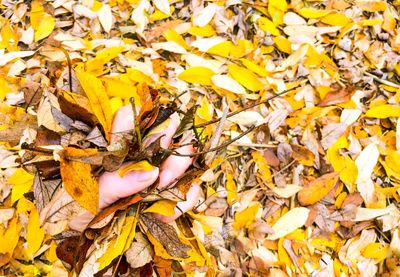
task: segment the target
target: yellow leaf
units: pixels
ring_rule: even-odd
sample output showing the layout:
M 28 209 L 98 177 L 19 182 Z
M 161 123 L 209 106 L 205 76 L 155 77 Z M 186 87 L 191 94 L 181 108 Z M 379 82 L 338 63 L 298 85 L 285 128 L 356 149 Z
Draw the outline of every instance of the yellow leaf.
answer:
M 4 100 L 5 96 L 10 92 L 11 92 L 11 88 L 9 87 L 8 82 L 4 79 L 6 78 L 0 78 L 0 101 Z
M 135 233 L 136 223 L 137 223 L 135 215 L 130 215 L 125 218 L 125 222 L 119 235 L 113 238 L 108 247 L 106 251 L 97 261 L 99 264 L 99 271 L 106 267 L 116 258 L 122 254 L 125 250 L 129 249 L 134 237 Z
M 308 184 L 296 195 L 300 203 L 305 206 L 307 205 L 311 205 L 317 202 L 327 195 L 332 189 L 335 185 L 338 179 L 338 174 L 336 172 L 328 173 L 312 181 Z
M 376 1 L 373 0 L 369 1 L 357 1 L 357 6 L 363 10 L 365 11 L 372 12 L 378 12 L 385 11 L 387 8 L 387 3 L 383 1 Z
M 210 103 L 207 98 L 208 97 L 201 97 L 200 103 L 199 106 L 196 111 L 196 115 L 201 119 L 200 121 L 202 122 L 209 121 L 211 120 L 213 111 L 209 108 L 211 107 Z
M 398 105 L 384 104 L 386 105 L 382 105 L 375 107 L 374 107 L 368 110 L 365 115 L 366 117 L 381 118 L 396 117 L 400 117 L 400 106 Z
M 48 36 L 53 32 L 55 25 L 55 20 L 51 15 L 45 14 L 40 23 L 37 29 L 35 29 L 35 32 L 34 37 L 36 42 Z
M 333 264 L 335 275 L 336 276 L 348 276 L 348 270 L 349 268 L 345 265 L 341 263 L 339 259 L 335 258 Z
M 383 19 L 379 18 L 374 18 L 376 19 L 366 19 L 361 21 L 360 24 L 362 26 L 370 26 L 379 25 L 383 23 Z
M 40 227 L 40 224 L 39 215 L 36 209 L 33 209 L 30 214 L 27 227 L 27 231 L 26 238 L 28 246 L 28 252 L 32 259 L 34 254 L 38 251 L 43 241 L 45 233 L 43 228 Z
M 304 225 L 308 217 L 310 210 L 306 208 L 302 207 L 297 207 L 290 210 L 281 217 L 278 220 L 272 227 L 274 231 L 273 235 L 268 235 L 267 239 L 273 240 L 284 237 Z
M 230 205 L 234 204 L 239 198 L 237 191 L 236 183 L 235 182 L 232 174 L 231 173 L 227 173 L 226 178 L 226 185 L 225 185 L 227 192 L 227 203 Z
M 303 8 L 299 10 L 299 14 L 303 17 L 309 19 L 314 19 L 323 17 L 331 13 L 331 11 L 312 8 Z
M 276 37 L 274 37 L 273 40 L 279 50 L 285 53 L 290 54 L 292 53 L 291 44 L 291 43 L 287 38 L 280 36 Z
M 343 158 L 343 168 L 340 172 L 340 179 L 346 186 L 349 192 L 352 193 L 355 191 L 355 184 L 357 180 L 358 174 L 358 169 L 354 161 L 348 156 L 342 156 Z
M 13 218 L 9 223 L 6 229 L 0 228 L 0 267 L 7 263 L 10 260 L 15 248 L 17 245 L 19 240 L 20 234 L 22 227 L 17 221 L 17 218 Z
M 166 216 L 171 216 L 175 214 L 175 208 L 177 203 L 173 201 L 169 200 L 160 200 L 151 205 L 150 207 L 143 211 L 144 213 L 148 212 L 160 214 Z
M 202 27 L 192 26 L 188 31 L 188 33 L 194 36 L 210 37 L 216 35 L 216 32 L 213 27 L 209 24 L 205 25 L 207 26 Z
M 240 229 L 245 227 L 252 223 L 255 219 L 260 207 L 260 203 L 256 203 L 251 206 L 240 212 L 236 212 L 234 218 L 234 223 L 231 225 L 236 229 Z
M 263 67 L 258 65 L 251 61 L 247 59 L 244 58 L 240 59 L 240 60 L 245 67 L 250 70 L 262 77 L 265 77 L 269 75 L 268 71 Z
M 285 240 L 284 238 L 280 238 L 278 242 L 278 255 L 279 261 L 285 265 L 289 266 L 290 268 L 290 269 L 294 270 L 295 268 L 293 263 L 291 259 L 287 253 L 284 247 L 283 246 L 283 241 Z
M 232 53 L 235 47 L 231 41 L 224 41 L 213 46 L 206 51 L 207 53 L 216 55 L 228 58 Z
M 352 21 L 351 19 L 342 14 L 337 14 L 337 13 L 335 14 L 330 14 L 322 18 L 321 22 L 322 22 L 329 25 L 336 26 L 344 26 L 348 24 Z
M 116 111 L 124 105 L 122 99 L 119 97 L 114 97 L 110 99 L 110 105 L 112 113 L 113 114 L 115 114 Z
M 102 82 L 97 78 L 93 75 L 80 70 L 76 70 L 76 75 L 89 100 L 91 108 L 93 112 L 96 116 L 102 126 L 103 126 L 107 139 L 109 139 L 110 135 L 111 125 L 112 121 L 112 117 L 111 108 L 107 94 Z
M 195 83 L 205 85 L 212 85 L 211 77 L 215 74 L 213 71 L 208 68 L 198 66 L 200 67 L 192 67 L 187 69 L 181 73 L 180 73 L 178 77 L 182 80 L 191 83 Z
M 23 169 L 22 168 L 18 168 L 14 173 L 8 180 L 8 183 L 12 185 L 11 202 L 14 203 L 22 197 L 25 193 L 29 192 L 33 184 L 33 182 L 34 176 L 30 174 Z
M 261 175 L 262 179 L 267 182 L 267 186 L 271 187 L 272 188 L 273 186 L 272 181 L 272 177 L 271 172 L 266 161 L 264 156 L 259 153 L 258 151 L 253 151 L 252 154 L 253 159 L 257 165 L 258 169 L 258 171 Z
M 131 82 L 144 83 L 150 84 L 154 83 L 153 79 L 152 78 L 141 71 L 134 68 L 128 68 L 127 67 L 126 72 Z
M 190 48 L 188 44 L 186 42 L 181 35 L 174 30 L 172 29 L 167 29 L 163 34 L 163 35 L 167 41 L 173 41 L 180 45 L 181 46 L 185 49 L 187 50 Z
M 247 69 L 234 64 L 229 64 L 228 66 L 229 74 L 237 81 L 246 88 L 252 91 L 259 91 L 263 89 L 263 85 L 256 75 L 251 71 Z
M 362 255 L 367 258 L 382 260 L 386 258 L 388 254 L 389 246 L 388 244 L 376 243 L 369 243 L 361 252 Z
M 264 17 L 260 17 L 258 20 L 258 24 L 260 28 L 264 31 L 268 32 L 271 34 L 275 36 L 279 36 L 280 34 L 279 30 L 276 27 L 273 22 L 268 19 L 269 18 Z
M 120 168 L 118 172 L 121 177 L 125 176 L 128 172 L 133 171 L 151 171 L 156 168 L 147 161 L 148 160 L 145 160 L 135 163 L 128 164 Z
M 268 3 L 268 12 L 272 19 L 275 25 L 278 25 L 283 23 L 283 16 L 286 11 L 288 7 L 288 6 L 286 1 L 278 0 L 269 0 Z
M 118 56 L 124 49 L 125 48 L 121 46 L 119 47 L 114 46 L 116 47 L 105 48 L 107 49 L 101 51 L 97 53 L 95 58 L 91 59 L 89 59 L 86 63 L 86 69 L 88 72 L 92 72 L 101 73 L 103 70 L 103 66 L 110 61 Z
M 155 254 L 160 257 L 166 259 L 173 260 L 171 259 L 180 260 L 182 259 L 178 258 L 177 258 L 170 255 L 168 253 L 160 242 L 149 232 L 146 233 L 148 239 L 151 243 L 153 245 Z
M 60 167 L 61 175 L 65 189 L 78 204 L 79 204 L 93 214 L 97 214 L 99 200 L 98 185 L 91 173 L 91 166 L 92 165 L 76 161 L 72 161 L 67 158 L 72 157 L 81 157 L 90 154 L 97 153 L 97 150 L 91 149 L 84 149 L 86 150 L 71 148 L 65 148 L 60 154 L 61 161 Z
M 30 19 L 29 17 L 31 26 L 34 30 L 37 30 L 39 27 L 40 23 L 42 20 L 45 14 L 45 12 L 42 4 L 40 0 L 33 0 L 31 4 Z

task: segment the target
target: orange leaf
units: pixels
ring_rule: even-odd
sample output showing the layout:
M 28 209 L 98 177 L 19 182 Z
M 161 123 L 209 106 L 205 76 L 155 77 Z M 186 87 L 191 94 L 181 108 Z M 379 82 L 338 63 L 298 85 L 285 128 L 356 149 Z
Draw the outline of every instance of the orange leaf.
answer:
M 300 203 L 304 206 L 313 204 L 319 201 L 329 193 L 336 183 L 338 179 L 339 174 L 335 172 L 333 173 L 329 173 L 322 176 L 314 180 L 305 186 L 304 189 L 299 192 L 297 196 Z
M 84 150 L 72 148 L 66 148 L 60 153 L 61 161 L 60 169 L 64 187 L 74 200 L 78 202 L 81 206 L 93 214 L 96 214 L 98 210 L 99 197 L 98 192 L 98 185 L 91 173 L 91 166 L 92 165 L 76 161 L 69 160 L 68 157 L 81 157 L 87 155 L 96 153 L 97 151 L 93 149 L 88 149 Z

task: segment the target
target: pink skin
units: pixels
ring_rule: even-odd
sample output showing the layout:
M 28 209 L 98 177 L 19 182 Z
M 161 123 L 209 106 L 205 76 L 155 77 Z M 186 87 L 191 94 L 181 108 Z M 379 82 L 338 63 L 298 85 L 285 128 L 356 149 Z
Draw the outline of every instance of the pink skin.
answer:
M 135 194 L 145 189 L 154 183 L 160 174 L 160 186 L 164 187 L 171 184 L 189 168 L 192 163 L 193 159 L 189 157 L 180 157 L 171 155 L 161 164 L 161 171 L 157 168 L 151 171 L 134 171 L 128 172 L 125 176 L 120 177 L 117 171 L 103 173 L 99 179 L 99 208 L 102 209 L 110 205 L 119 199 Z M 134 130 L 133 119 L 133 113 L 130 105 L 119 108 L 113 119 L 111 133 L 112 131 L 111 142 L 117 141 L 124 132 Z M 177 205 L 180 209 L 175 208 L 175 215 L 167 217 L 161 215 L 157 215 L 161 220 L 168 223 L 174 220 L 182 214 L 181 211 L 185 212 L 192 209 L 198 200 L 200 193 L 200 186 L 196 184 L 191 187 L 187 195 L 187 200 L 178 203 Z M 164 136 L 161 140 L 161 145 L 164 149 L 168 147 L 179 125 L 179 119 L 175 116 L 171 116 L 171 122 L 163 132 L 154 135 L 148 138 L 143 142 L 146 146 L 159 137 Z M 83 231 L 87 225 L 94 217 L 90 212 L 86 211 L 73 219 L 69 223 L 70 228 L 79 231 Z M 194 152 L 194 148 L 190 145 L 179 147 L 177 151 L 182 154 L 189 154 Z

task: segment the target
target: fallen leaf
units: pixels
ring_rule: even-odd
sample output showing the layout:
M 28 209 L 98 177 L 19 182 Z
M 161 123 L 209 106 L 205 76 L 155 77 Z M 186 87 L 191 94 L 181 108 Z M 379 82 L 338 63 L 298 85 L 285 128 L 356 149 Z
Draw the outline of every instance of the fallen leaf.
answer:
M 45 234 L 45 232 L 43 228 L 41 228 L 40 223 L 38 211 L 35 209 L 33 209 L 30 214 L 27 227 L 27 231 L 26 238 L 28 246 L 28 252 L 33 259 L 34 255 L 39 249 L 42 244 Z
M 144 213 L 140 217 L 145 226 L 146 226 L 153 237 L 164 247 L 168 254 L 175 258 L 187 258 L 188 256 L 187 251 L 191 248 L 187 245 L 182 243 L 179 239 L 175 229 L 171 226 L 159 220 L 148 214 Z
M 151 171 L 156 168 L 155 167 L 151 165 L 148 161 L 144 160 L 145 161 L 142 161 L 135 163 L 128 164 L 120 168 L 118 172 L 121 177 L 125 176 L 128 172 L 133 171 Z
M 80 69 L 76 70 L 76 74 L 90 102 L 91 109 L 103 127 L 105 132 L 106 138 L 109 139 L 110 135 L 111 126 L 112 120 L 111 108 L 108 97 L 106 93 L 105 89 L 101 81 L 91 74 L 83 71 Z
M 236 212 L 234 218 L 234 223 L 231 225 L 236 229 L 240 229 L 247 226 L 252 223 L 255 219 L 260 207 L 261 206 L 257 203 L 258 204 L 254 204 L 240 212 Z
M 176 213 L 175 212 L 176 202 L 175 202 L 168 200 L 161 200 L 156 202 L 142 212 L 145 213 L 147 212 L 159 214 L 166 216 L 171 216 Z
M 228 69 L 230 75 L 238 82 L 243 86 L 248 89 L 252 91 L 258 91 L 262 90 L 264 86 L 263 85 L 256 75 L 251 71 L 247 69 L 234 64 L 229 64 Z
M 99 201 L 98 197 L 98 185 L 91 172 L 91 165 L 75 161 L 68 160 L 68 157 L 76 157 L 83 156 L 86 154 L 92 154 L 96 152 L 96 149 L 89 152 L 73 148 L 66 148 L 60 153 L 61 161 L 61 167 L 60 167 L 63 184 L 68 193 L 83 207 L 95 215 L 98 211 L 98 205 Z
M 274 232 L 272 235 L 268 235 L 267 239 L 272 240 L 278 239 L 283 237 L 289 234 L 304 225 L 308 217 L 310 210 L 306 208 L 302 207 L 297 207 L 290 210 L 285 214 L 281 217 L 278 220 L 272 227 Z
M 374 107 L 368 110 L 365 115 L 366 117 L 381 118 L 396 117 L 400 117 L 400 106 L 396 105 L 386 104 L 385 105 L 381 105 L 376 107 Z
M 133 242 L 132 243 L 130 247 L 125 253 L 126 258 L 128 263 L 129 263 L 132 268 L 137 268 L 141 267 L 150 262 L 153 260 L 153 251 L 150 244 L 146 238 L 140 233 L 135 234 L 135 241 Z
M 212 85 L 211 77 L 215 74 L 213 71 L 208 68 L 199 66 L 197 67 L 192 67 L 187 69 L 178 75 L 178 78 L 184 81 L 191 83 L 193 83 L 205 85 Z
M 305 206 L 314 204 L 320 200 L 324 197 L 330 192 L 337 182 L 339 174 L 334 172 L 335 173 L 329 173 L 322 176 L 312 181 L 305 186 L 297 195 L 297 197 L 300 203 Z

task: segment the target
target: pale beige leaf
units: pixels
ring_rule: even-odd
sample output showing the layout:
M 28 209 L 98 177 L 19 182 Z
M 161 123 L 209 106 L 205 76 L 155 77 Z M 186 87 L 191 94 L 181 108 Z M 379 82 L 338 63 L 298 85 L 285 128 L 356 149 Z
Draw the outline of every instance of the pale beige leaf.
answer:
M 213 75 L 211 79 L 214 85 L 237 94 L 246 94 L 246 91 L 237 81 L 230 77 L 226 75 Z
M 358 175 L 356 183 L 357 185 L 357 189 L 361 194 L 366 204 L 370 204 L 373 200 L 374 190 L 375 192 L 374 184 L 371 178 L 372 173 L 374 168 L 378 161 L 379 155 L 379 151 L 377 146 L 374 142 L 365 147 L 355 161 L 358 171 Z
M 156 9 L 158 9 L 165 14 L 170 15 L 170 10 L 169 1 L 167 0 L 153 0 L 154 5 L 158 8 Z
M 206 26 L 212 19 L 213 18 L 215 14 L 217 9 L 217 5 L 215 4 L 208 4 L 207 7 L 203 8 L 198 12 L 195 12 L 194 16 L 193 14 L 193 23 L 195 26 L 202 27 Z
M 128 262 L 132 268 L 138 268 L 143 266 L 151 261 L 152 261 L 153 251 L 150 244 L 147 239 L 143 236 L 143 234 L 139 232 L 135 235 L 135 240 L 125 254 L 126 258 Z
M 272 240 L 278 239 L 285 236 L 290 233 L 304 225 L 308 217 L 310 210 L 306 208 L 302 207 L 298 207 L 290 210 L 280 218 L 278 220 L 272 227 L 274 234 L 268 236 L 267 239 Z
M 112 27 L 113 23 L 113 19 L 110 6 L 106 4 L 103 4 L 103 5 L 99 11 L 97 12 L 98 18 L 105 32 L 109 33 Z

